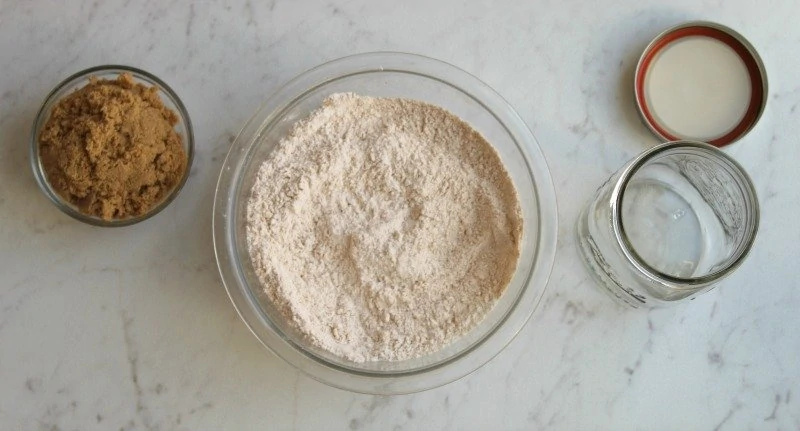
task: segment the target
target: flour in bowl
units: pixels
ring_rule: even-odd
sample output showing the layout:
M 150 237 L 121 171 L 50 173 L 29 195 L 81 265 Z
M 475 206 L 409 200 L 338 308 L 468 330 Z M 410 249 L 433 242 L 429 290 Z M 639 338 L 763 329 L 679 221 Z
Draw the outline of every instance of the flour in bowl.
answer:
M 409 360 L 439 350 L 478 325 L 505 290 L 518 264 L 522 231 L 522 218 L 516 190 L 496 151 L 477 131 L 448 111 L 426 103 L 402 99 L 366 97 L 348 93 L 331 95 L 306 119 L 297 123 L 259 168 L 247 207 L 247 243 L 253 266 L 265 294 L 283 319 L 313 345 L 353 362 Z

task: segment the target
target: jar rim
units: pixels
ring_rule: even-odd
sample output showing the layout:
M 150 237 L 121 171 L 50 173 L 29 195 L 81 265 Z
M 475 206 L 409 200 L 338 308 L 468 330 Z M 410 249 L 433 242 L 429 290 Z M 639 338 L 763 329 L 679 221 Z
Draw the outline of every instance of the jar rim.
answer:
M 712 145 L 703 142 L 687 140 L 679 140 L 661 144 L 642 153 L 631 161 L 620 173 L 611 193 L 611 218 L 613 235 L 625 258 L 639 272 L 652 281 L 676 290 L 693 290 L 720 280 L 729 275 L 742 264 L 754 244 L 760 222 L 760 209 L 755 188 L 750 177 L 741 165 L 729 155 Z M 648 162 L 661 155 L 681 148 L 689 148 L 699 150 L 732 167 L 741 180 L 747 200 L 751 203 L 752 216 L 746 234 L 730 261 L 724 266 L 708 274 L 696 277 L 679 277 L 664 273 L 646 262 L 635 250 L 624 228 L 622 221 L 622 205 L 626 189 L 633 176 Z

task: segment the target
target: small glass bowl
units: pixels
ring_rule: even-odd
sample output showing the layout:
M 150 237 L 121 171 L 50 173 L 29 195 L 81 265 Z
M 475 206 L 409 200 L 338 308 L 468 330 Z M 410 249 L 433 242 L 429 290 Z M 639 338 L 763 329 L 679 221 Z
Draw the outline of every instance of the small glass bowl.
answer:
M 150 73 L 129 66 L 117 65 L 103 65 L 86 69 L 70 76 L 56 86 L 46 98 L 36 117 L 31 134 L 30 149 L 30 163 L 35 178 L 42 192 L 63 212 L 77 220 L 92 225 L 104 227 L 118 227 L 131 225 L 149 218 L 161 211 L 174 200 L 187 180 L 193 159 L 194 151 L 194 141 L 191 123 L 188 113 L 175 92 L 163 81 Z M 156 87 L 163 104 L 178 115 L 179 120 L 175 127 L 176 132 L 182 137 L 182 143 L 187 156 L 187 166 L 183 176 L 175 187 L 156 205 L 144 214 L 134 217 L 107 220 L 93 215 L 85 214 L 55 191 L 48 180 L 42 164 L 39 148 L 39 136 L 51 113 L 52 109 L 62 98 L 87 85 L 92 77 L 100 79 L 115 79 L 123 73 L 129 73 L 135 82 L 151 87 Z
M 544 157 L 535 139 L 523 121 L 503 98 L 475 77 L 449 64 L 422 56 L 399 53 L 370 53 L 347 57 L 324 64 L 302 74 L 277 91 L 257 112 L 237 136 L 224 162 L 216 190 L 213 219 L 214 247 L 222 280 L 236 309 L 253 334 L 271 351 L 311 377 L 332 386 L 357 392 L 377 394 L 401 394 L 430 389 L 456 380 L 476 370 L 504 349 L 532 315 L 544 292 L 554 260 L 557 228 L 557 210 L 553 183 Z M 312 345 L 287 323 L 266 296 L 255 273 L 246 244 L 246 207 L 259 167 L 295 123 L 320 106 L 323 99 L 337 92 L 354 92 L 360 95 L 414 99 L 440 106 L 462 118 L 484 136 L 496 149 L 518 191 L 523 215 L 523 235 L 518 266 L 506 290 L 482 322 L 465 335 L 439 351 L 410 360 L 357 363 L 342 359 Z

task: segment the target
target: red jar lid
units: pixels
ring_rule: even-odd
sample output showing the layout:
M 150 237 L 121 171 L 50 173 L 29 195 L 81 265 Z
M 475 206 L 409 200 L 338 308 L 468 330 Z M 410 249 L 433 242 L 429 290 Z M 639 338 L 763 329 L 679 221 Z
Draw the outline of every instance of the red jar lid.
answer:
M 686 139 L 705 142 L 721 147 L 737 141 L 753 128 L 763 112 L 768 97 L 767 78 L 762 61 L 750 43 L 734 30 L 718 24 L 707 22 L 690 22 L 669 29 L 659 35 L 647 46 L 638 63 L 635 76 L 635 96 L 638 109 L 643 121 L 654 134 L 666 141 Z

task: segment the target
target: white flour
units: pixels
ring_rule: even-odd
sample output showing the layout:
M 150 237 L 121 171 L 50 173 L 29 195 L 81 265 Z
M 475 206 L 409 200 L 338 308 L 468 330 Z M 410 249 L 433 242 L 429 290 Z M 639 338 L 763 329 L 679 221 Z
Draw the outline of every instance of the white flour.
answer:
M 517 193 L 495 150 L 469 125 L 443 109 L 416 101 L 335 94 L 283 139 L 260 168 L 247 206 L 247 239 L 252 262 L 266 294 L 279 313 L 312 344 L 351 361 L 404 360 L 437 351 L 479 324 L 505 289 L 517 265 L 522 227 Z

